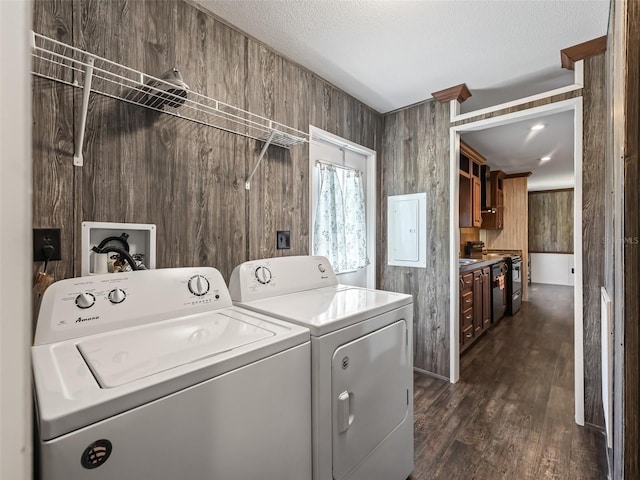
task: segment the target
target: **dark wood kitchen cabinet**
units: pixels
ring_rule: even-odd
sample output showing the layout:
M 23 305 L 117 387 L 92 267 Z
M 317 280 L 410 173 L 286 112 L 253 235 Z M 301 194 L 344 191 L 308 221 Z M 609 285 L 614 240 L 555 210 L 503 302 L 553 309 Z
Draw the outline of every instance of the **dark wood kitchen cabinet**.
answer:
M 474 272 L 464 274 L 460 275 L 460 350 L 461 352 L 469 346 L 473 342 L 474 336 L 474 277 Z
M 485 162 L 484 158 L 477 152 L 461 141 L 460 148 L 459 194 L 459 226 L 463 228 L 480 228 L 483 222 L 481 207 L 481 183 L 480 179 L 481 167 Z
M 486 329 L 490 326 L 492 318 L 492 295 L 491 272 L 491 267 L 486 267 L 482 269 L 482 310 L 483 308 L 482 319 L 483 329 Z
M 491 325 L 491 272 L 490 267 L 485 267 L 466 273 L 460 275 L 460 352 L 462 352 L 481 336 L 481 334 Z
M 490 194 L 491 204 L 489 209 L 482 212 L 482 229 L 502 229 L 504 221 L 504 207 L 503 184 L 505 173 L 499 170 L 490 172 Z
M 473 323 L 474 331 L 474 336 L 479 335 L 483 329 L 483 321 L 482 323 L 484 298 L 483 295 L 483 285 L 482 270 L 477 270 L 473 272 L 474 282 L 473 288 L 474 306 L 474 319 Z

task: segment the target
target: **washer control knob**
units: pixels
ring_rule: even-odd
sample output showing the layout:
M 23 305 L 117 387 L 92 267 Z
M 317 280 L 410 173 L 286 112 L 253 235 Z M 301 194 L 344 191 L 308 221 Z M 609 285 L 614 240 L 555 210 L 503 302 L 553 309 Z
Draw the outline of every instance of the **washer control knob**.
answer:
M 188 287 L 191 293 L 197 296 L 203 296 L 208 292 L 210 287 L 209 282 L 204 276 L 200 275 L 195 275 L 189 279 L 188 283 Z
M 125 300 L 126 296 L 126 294 L 122 289 L 118 288 L 111 290 L 108 295 L 108 297 L 109 301 L 113 304 L 117 304 L 121 303 Z
M 76 298 L 75 302 L 78 308 L 85 309 L 92 307 L 95 303 L 95 299 L 94 295 L 88 292 L 79 294 Z
M 270 271 L 267 267 L 263 266 L 261 266 L 256 269 L 255 274 L 256 278 L 260 284 L 267 284 L 271 281 L 272 277 L 272 275 Z

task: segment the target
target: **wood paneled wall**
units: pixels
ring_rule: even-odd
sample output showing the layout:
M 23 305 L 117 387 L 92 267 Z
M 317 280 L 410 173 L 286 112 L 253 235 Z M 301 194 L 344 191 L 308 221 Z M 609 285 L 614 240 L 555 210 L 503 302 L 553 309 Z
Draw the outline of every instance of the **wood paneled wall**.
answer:
M 80 229 L 73 229 L 77 208 L 81 203 L 74 201 L 75 182 L 82 177 L 77 177 L 72 162 L 74 151 L 74 91 L 71 87 L 32 76 L 33 98 L 32 102 L 33 120 L 32 132 L 33 178 L 33 224 L 35 228 L 42 227 L 61 228 L 62 254 L 63 262 L 51 262 L 48 270 L 56 279 L 72 277 L 74 273 L 73 259 L 76 254 L 75 243 L 79 243 Z M 67 43 L 72 43 L 72 2 L 36 2 L 33 15 L 34 31 L 41 33 L 47 32 L 52 38 Z M 34 307 L 34 315 L 38 311 Z
M 529 252 L 540 253 L 573 253 L 574 196 L 573 189 L 566 189 L 556 191 L 530 192 L 528 198 L 528 239 Z
M 91 95 L 84 148 L 85 166 L 73 167 L 73 135 L 79 121 L 82 92 L 50 81 L 35 79 L 33 89 L 33 115 L 34 227 L 61 227 L 64 259 L 51 267 L 57 279 L 80 275 L 80 234 L 82 221 L 157 223 L 157 267 L 211 265 L 219 269 L 227 281 L 234 266 L 250 258 L 308 254 L 308 145 L 292 146 L 291 151 L 271 146 L 247 192 L 243 182 L 255 164 L 262 143 L 96 95 Z M 35 0 L 33 30 L 154 76 L 176 66 L 191 89 L 304 131 L 312 124 L 374 150 L 381 150 L 382 117 L 378 113 L 256 41 L 226 25 L 197 5 L 181 0 L 141 1 L 136 0 L 73 2 L 62 0 Z M 291 230 L 291 250 L 276 250 L 276 230 Z
M 522 299 L 526 301 L 528 297 L 528 282 L 526 281 L 528 273 L 528 214 L 527 177 L 518 177 L 503 179 L 504 211 L 504 227 L 500 230 L 481 230 L 480 237 L 485 243 L 486 249 L 522 250 Z
M 613 0 L 609 28 L 611 50 L 608 54 L 611 60 L 607 73 L 609 92 L 612 96 L 609 125 L 613 133 L 606 164 L 617 166 L 615 177 L 621 184 L 612 182 L 615 199 L 623 205 L 623 212 L 614 209 L 608 210 L 612 227 L 622 213 L 623 221 L 621 231 L 611 235 L 620 266 L 608 278 L 607 288 L 615 287 L 615 323 L 614 342 L 615 346 L 614 369 L 614 443 L 612 455 L 612 478 L 640 479 L 640 321 L 640 233 L 640 107 L 638 100 L 640 96 L 640 2 L 633 0 Z
M 583 330 L 585 422 L 598 427 L 604 427 L 604 420 L 602 410 L 601 377 L 600 318 L 600 290 L 604 282 L 604 257 L 603 252 L 605 236 L 605 190 L 606 186 L 605 165 L 606 143 L 606 120 L 605 55 L 599 55 L 585 59 L 585 86 L 583 92 L 584 105 L 583 136 L 582 226 L 583 242 Z
M 379 264 L 382 275 L 381 288 L 413 294 L 414 298 L 414 367 L 445 377 L 449 377 L 449 249 L 457 247 L 449 245 L 449 207 L 450 200 L 449 177 L 449 106 L 432 100 L 385 116 L 383 142 L 381 211 L 383 225 L 386 225 L 386 204 L 387 196 L 427 192 L 427 268 L 411 268 L 386 265 L 386 234 L 379 250 Z
M 640 185 L 640 106 L 638 102 L 640 95 L 640 2 L 628 0 L 626 5 L 628 9 L 626 67 L 626 86 L 625 115 L 626 119 L 625 146 L 626 150 L 624 188 L 625 215 L 624 224 L 624 320 L 625 324 L 624 339 L 624 423 L 618 427 L 624 427 L 624 466 L 625 478 L 640 478 L 640 325 L 638 321 L 640 317 L 640 234 L 640 194 L 638 186 Z

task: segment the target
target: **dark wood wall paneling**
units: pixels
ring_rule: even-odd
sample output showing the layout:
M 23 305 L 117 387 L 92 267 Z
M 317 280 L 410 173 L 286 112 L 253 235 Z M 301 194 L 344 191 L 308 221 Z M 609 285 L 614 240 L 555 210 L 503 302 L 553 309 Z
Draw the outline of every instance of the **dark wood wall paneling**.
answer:
M 227 280 L 234 266 L 250 258 L 308 253 L 308 145 L 293 146 L 290 151 L 271 146 L 247 192 L 243 181 L 254 166 L 263 143 L 96 95 L 91 94 L 84 149 L 85 166 L 73 167 L 73 126 L 79 122 L 82 93 L 49 81 L 34 82 L 34 227 L 62 227 L 63 260 L 53 267 L 57 279 L 80 275 L 80 238 L 82 221 L 157 223 L 157 267 L 211 265 L 219 269 Z M 186 1 L 69 1 L 35 0 L 34 30 L 157 77 L 175 65 L 191 89 L 304 131 L 312 124 L 379 152 L 383 117 L 353 98 L 220 21 L 200 7 Z M 278 251 L 275 247 L 276 230 L 291 230 L 292 249 Z
M 32 104 L 33 122 L 32 126 L 33 184 L 33 228 L 61 227 L 62 255 L 64 259 L 74 258 L 74 245 L 76 232 L 73 228 L 76 205 L 74 201 L 75 171 L 72 161 L 74 150 L 74 120 L 73 109 L 74 91 L 72 87 L 33 76 L 32 88 L 34 97 Z M 37 3 L 32 20 L 57 41 L 72 43 L 72 3 L 63 0 Z M 67 260 L 63 262 L 51 262 L 47 270 L 57 279 L 73 276 L 73 264 Z
M 382 242 L 379 252 L 379 263 L 382 274 L 381 286 L 385 289 L 413 294 L 414 298 L 414 367 L 445 377 L 449 377 L 449 248 L 449 151 L 449 105 L 430 101 L 385 116 L 384 126 L 382 188 L 381 200 L 383 225 L 386 225 L 386 204 L 387 196 L 427 192 L 427 269 L 390 266 L 386 265 L 386 240 Z
M 625 478 L 640 478 L 640 309 L 640 245 L 637 241 L 640 237 L 640 195 L 638 187 L 640 183 L 640 106 L 638 102 L 640 95 L 640 2 L 627 0 L 627 22 L 626 83 L 625 130 L 626 146 L 624 193 L 625 214 L 624 223 L 624 295 L 625 299 L 624 312 L 624 380 L 623 394 L 624 414 L 624 450 L 623 461 Z
M 528 244 L 530 252 L 541 253 L 573 253 L 573 216 L 574 196 L 573 189 L 565 190 L 538 192 L 530 192 L 528 196 Z
M 605 55 L 598 55 L 585 59 L 585 86 L 583 92 L 583 146 L 582 190 L 583 279 L 583 326 L 585 423 L 604 428 L 601 387 L 600 309 L 600 290 L 604 282 L 604 263 L 603 248 L 605 236 L 605 189 L 606 122 L 607 116 L 606 112 Z

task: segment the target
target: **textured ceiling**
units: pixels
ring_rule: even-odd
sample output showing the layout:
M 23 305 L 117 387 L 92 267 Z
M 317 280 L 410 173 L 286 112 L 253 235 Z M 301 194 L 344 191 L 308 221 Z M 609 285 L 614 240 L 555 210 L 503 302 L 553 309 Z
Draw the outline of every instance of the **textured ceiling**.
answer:
M 573 187 L 573 110 L 530 120 L 523 121 L 489 129 L 462 134 L 461 138 L 485 157 L 492 170 L 503 170 L 506 174 L 532 171 L 533 175 L 528 178 L 528 190 L 537 190 Z M 532 132 L 531 126 L 542 123 L 546 128 Z M 552 156 L 551 160 L 543 162 L 539 159 L 547 155 Z
M 383 113 L 427 99 L 432 92 L 465 82 L 474 96 L 468 104 L 476 108 L 542 91 L 549 85 L 567 84 L 568 75 L 560 69 L 560 49 L 607 34 L 609 0 L 444 0 L 196 0 L 216 15 L 316 73 L 379 112 Z

